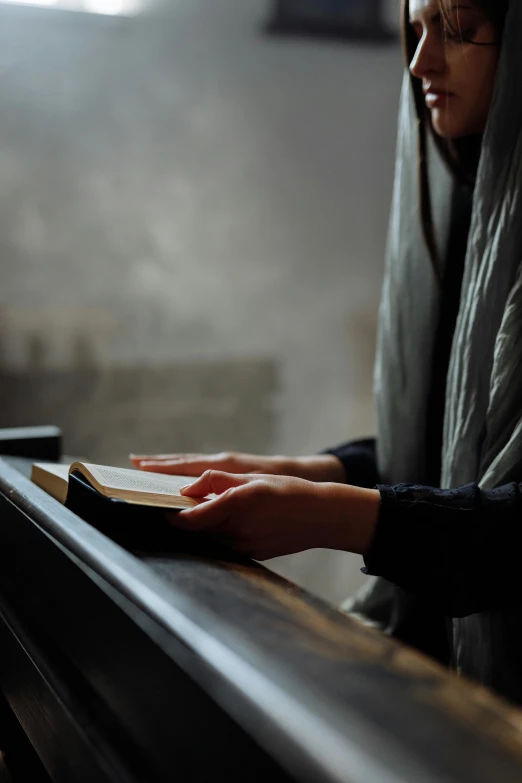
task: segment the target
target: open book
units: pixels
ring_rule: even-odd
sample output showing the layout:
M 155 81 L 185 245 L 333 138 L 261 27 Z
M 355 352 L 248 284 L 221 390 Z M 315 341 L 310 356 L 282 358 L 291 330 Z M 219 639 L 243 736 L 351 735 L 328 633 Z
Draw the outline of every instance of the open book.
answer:
M 31 477 L 32 481 L 60 502 L 66 505 L 69 488 L 69 478 L 71 474 L 78 476 L 101 495 L 110 500 L 117 500 L 136 505 L 178 510 L 198 505 L 199 501 L 179 494 L 180 487 L 197 481 L 192 477 L 166 475 L 129 469 L 98 465 L 81 462 L 74 462 L 70 466 L 58 463 L 33 463 Z

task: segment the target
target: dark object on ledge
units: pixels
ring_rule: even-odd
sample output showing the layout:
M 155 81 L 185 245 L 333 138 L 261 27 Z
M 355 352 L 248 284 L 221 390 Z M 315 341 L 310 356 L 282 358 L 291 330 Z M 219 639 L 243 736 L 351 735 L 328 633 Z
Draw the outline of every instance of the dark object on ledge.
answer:
M 259 565 L 183 546 L 164 552 L 139 551 L 132 540 L 120 546 L 53 499 L 0 458 L 0 688 L 11 711 L 44 768 L 44 776 L 12 778 L 14 782 L 90 783 L 170 783 L 175 780 L 199 783 L 361 783 L 367 781 L 414 783 L 519 783 L 522 779 L 522 713 L 477 687 L 467 683 L 396 642 L 371 631 Z M 17 747 L 8 749 L 14 759 Z
M 384 23 L 382 12 L 382 0 L 273 0 L 270 14 L 265 29 L 269 34 L 286 35 L 300 34 L 348 40 L 361 40 L 369 42 L 385 42 L 393 40 L 397 37 Z
M 182 552 L 187 555 L 215 558 L 228 558 L 246 564 L 251 563 L 247 558 L 239 556 L 210 537 L 180 530 L 166 523 L 164 509 L 141 506 L 119 500 L 107 498 L 97 492 L 81 474 L 74 472 L 69 476 L 69 488 L 65 505 L 71 511 L 125 549 L 145 553 L 159 552 L 163 554 Z
M 24 427 L 0 429 L 0 455 L 18 457 L 24 457 L 35 460 L 59 461 L 61 457 L 62 441 L 62 433 L 58 427 L 50 426 L 36 426 L 34 427 Z

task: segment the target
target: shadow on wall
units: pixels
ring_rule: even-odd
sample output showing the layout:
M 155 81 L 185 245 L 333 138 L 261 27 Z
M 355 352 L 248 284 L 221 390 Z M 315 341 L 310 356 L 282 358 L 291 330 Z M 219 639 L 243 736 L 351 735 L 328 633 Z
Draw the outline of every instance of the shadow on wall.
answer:
M 115 364 L 106 350 L 121 327 L 119 320 L 104 310 L 76 310 L 72 308 L 58 311 L 4 309 L 0 321 L 0 427 L 52 424 L 62 427 L 66 453 L 112 464 L 127 464 L 128 452 L 156 453 L 170 451 L 203 451 L 240 450 L 271 451 L 278 425 L 276 399 L 279 390 L 278 365 L 273 359 L 241 357 L 221 359 L 180 360 L 151 366 L 141 362 L 128 366 Z
M 270 452 L 276 428 L 276 415 L 271 402 L 276 384 L 276 369 L 272 363 L 246 360 L 185 364 L 167 367 L 100 368 L 92 367 L 58 370 L 36 369 L 24 372 L 0 371 L 0 427 L 54 424 L 63 429 L 65 453 L 104 463 L 127 466 L 129 452 L 148 453 L 235 450 Z
M 129 452 L 144 453 L 238 450 L 271 451 L 277 428 L 276 393 L 278 386 L 277 366 L 272 360 L 236 359 L 176 363 L 169 366 L 105 367 L 97 363 L 95 346 L 87 335 L 75 334 L 71 366 L 63 368 L 45 366 L 49 349 L 45 335 L 34 333 L 27 335 L 25 354 L 28 360 L 26 369 L 0 368 L 0 427 L 53 424 L 63 428 L 65 453 L 108 464 L 127 465 Z
M 306 35 L 316 37 L 351 41 L 384 42 L 395 40 L 397 34 L 384 22 L 384 0 L 272 0 L 266 30 L 269 34 L 286 35 Z

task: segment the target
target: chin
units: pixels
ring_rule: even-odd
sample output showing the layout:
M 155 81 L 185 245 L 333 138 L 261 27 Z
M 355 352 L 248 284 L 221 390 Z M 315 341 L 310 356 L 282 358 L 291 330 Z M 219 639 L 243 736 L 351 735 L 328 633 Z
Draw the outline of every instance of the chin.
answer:
M 485 128 L 486 122 L 473 122 L 460 120 L 455 117 L 448 116 L 448 114 L 442 114 L 437 117 L 438 113 L 432 112 L 432 123 L 433 129 L 438 136 L 446 140 L 458 139 L 482 133 Z
M 433 119 L 432 124 L 435 133 L 440 137 L 448 140 L 461 138 L 470 134 L 467 128 L 459 124 L 450 122 L 446 119 L 440 122 Z

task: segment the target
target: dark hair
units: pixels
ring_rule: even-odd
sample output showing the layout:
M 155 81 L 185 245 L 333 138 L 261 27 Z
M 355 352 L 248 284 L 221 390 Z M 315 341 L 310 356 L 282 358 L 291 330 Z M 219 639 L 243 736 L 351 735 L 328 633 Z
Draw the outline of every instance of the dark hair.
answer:
M 435 275 L 440 283 L 442 275 L 441 266 L 434 230 L 431 197 L 428 178 L 427 147 L 428 132 L 431 134 L 442 157 L 459 182 L 473 187 L 475 172 L 469 164 L 470 158 L 477 158 L 481 140 L 471 137 L 461 140 L 446 140 L 436 134 L 431 123 L 431 116 L 426 106 L 420 80 L 411 76 L 415 107 L 418 123 L 418 159 L 420 210 L 423 233 L 430 255 Z M 510 0 L 473 0 L 473 4 L 484 12 L 497 28 L 500 40 L 502 34 Z M 402 0 L 402 35 L 403 47 L 407 68 L 412 61 L 418 46 L 418 38 L 409 20 L 409 0 Z M 460 30 L 454 28 L 449 13 L 451 3 L 447 0 L 438 0 L 443 25 L 452 33 L 461 34 Z M 462 36 L 463 41 L 474 43 Z

